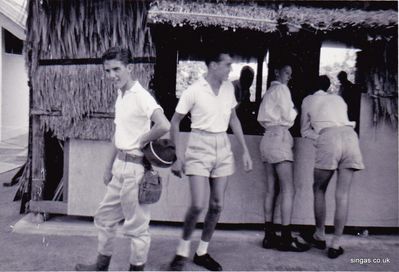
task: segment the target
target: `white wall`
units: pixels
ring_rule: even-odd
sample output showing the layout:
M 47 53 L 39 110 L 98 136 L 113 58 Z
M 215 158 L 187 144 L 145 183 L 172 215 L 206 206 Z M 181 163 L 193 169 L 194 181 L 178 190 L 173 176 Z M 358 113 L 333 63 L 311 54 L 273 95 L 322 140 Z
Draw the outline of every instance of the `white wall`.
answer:
M 3 56 L 4 46 L 2 26 L 2 19 L 0 16 L 0 142 L 3 138 L 2 137 L 2 122 L 3 118 L 2 109 L 2 104 L 3 98 L 2 100 L 3 94 L 3 86 L 2 82 L 3 76 Z
M 2 99 L 0 108 L 2 117 L 0 125 L 1 129 L 0 139 L 2 140 L 28 133 L 29 125 L 29 97 L 28 78 L 25 66 L 23 55 L 20 55 L 3 53 L 2 60 L 3 67 L 2 72 L 2 78 L 3 76 L 1 95 Z

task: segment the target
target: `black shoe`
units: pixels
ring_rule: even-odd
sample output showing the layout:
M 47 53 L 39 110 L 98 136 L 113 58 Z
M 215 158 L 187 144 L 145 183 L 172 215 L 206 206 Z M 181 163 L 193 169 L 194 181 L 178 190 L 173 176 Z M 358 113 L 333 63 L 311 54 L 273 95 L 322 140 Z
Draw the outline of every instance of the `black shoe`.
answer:
M 313 234 L 307 233 L 301 233 L 300 236 L 313 247 L 323 250 L 326 249 L 326 241 L 324 240 L 318 240 L 314 238 Z
M 310 247 L 308 244 L 304 244 L 300 242 L 299 242 L 297 238 L 292 238 L 288 240 L 283 240 L 282 238 L 279 244 L 278 243 L 277 249 L 280 251 L 287 251 L 298 252 L 302 252 L 306 251 L 310 249 Z
M 268 237 L 265 236 L 262 242 L 262 247 L 266 249 L 269 249 L 276 248 L 279 242 L 279 238 L 275 235 L 270 235 L 272 236 Z
M 327 256 L 332 259 L 334 259 L 338 257 L 344 253 L 344 249 L 341 247 L 337 248 L 339 249 L 332 248 L 328 248 Z
M 134 265 L 130 264 L 129 271 L 144 271 L 145 264 L 144 266 L 144 264 L 142 265 Z
M 179 255 L 175 255 L 174 259 L 172 261 L 169 266 L 169 271 L 183 271 L 186 261 L 187 263 L 187 258 L 183 256 Z
M 193 261 L 194 261 L 194 263 L 207 269 L 211 271 L 221 271 L 223 270 L 221 265 L 217 262 L 208 254 L 202 255 L 200 256 L 195 253 Z

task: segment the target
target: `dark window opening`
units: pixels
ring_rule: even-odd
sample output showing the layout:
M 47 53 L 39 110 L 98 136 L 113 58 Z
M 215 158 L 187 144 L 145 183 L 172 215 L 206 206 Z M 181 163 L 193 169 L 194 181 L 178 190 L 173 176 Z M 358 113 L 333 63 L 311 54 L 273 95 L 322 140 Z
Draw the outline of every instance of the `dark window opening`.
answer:
M 23 41 L 15 36 L 11 33 L 5 29 L 3 29 L 3 33 L 5 49 L 5 53 L 13 54 L 22 55 L 23 51 Z

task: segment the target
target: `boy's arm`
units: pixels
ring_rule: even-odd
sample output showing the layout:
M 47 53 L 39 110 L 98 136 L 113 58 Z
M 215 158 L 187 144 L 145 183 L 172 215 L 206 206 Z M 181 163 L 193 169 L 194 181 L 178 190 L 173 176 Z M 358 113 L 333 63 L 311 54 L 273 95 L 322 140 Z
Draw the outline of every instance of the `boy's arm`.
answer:
M 243 150 L 243 158 L 244 170 L 247 171 L 251 171 L 252 169 L 252 160 L 249 153 L 244 137 L 241 124 L 236 114 L 235 108 L 233 108 L 231 113 L 230 122 L 230 126 L 234 134 L 237 138 Z
M 177 159 L 175 163 L 173 164 L 171 169 L 172 173 L 179 177 L 183 176 L 182 175 L 183 161 L 183 150 L 181 150 L 181 146 L 179 143 L 179 139 L 180 123 L 182 119 L 183 119 L 185 115 L 175 112 L 172 118 L 171 123 L 170 137 L 172 142 L 174 143 L 176 150 L 176 155 Z
M 103 176 L 103 181 L 105 185 L 108 185 L 112 178 L 112 166 L 118 151 L 115 145 L 114 136 L 112 139 L 112 148 L 108 156 L 107 157 L 104 175 Z
M 314 130 L 311 125 L 311 122 L 310 117 L 308 111 L 308 107 L 307 102 L 305 99 L 302 104 L 301 125 L 301 136 L 305 138 L 310 138 L 308 139 L 316 140 L 318 137 L 318 135 Z
M 140 148 L 142 148 L 148 143 L 151 141 L 157 140 L 168 132 L 170 128 L 170 124 L 163 112 L 162 109 L 158 108 L 159 109 L 155 109 L 151 116 L 151 120 L 154 124 L 151 128 L 149 132 L 145 133 L 140 139 Z

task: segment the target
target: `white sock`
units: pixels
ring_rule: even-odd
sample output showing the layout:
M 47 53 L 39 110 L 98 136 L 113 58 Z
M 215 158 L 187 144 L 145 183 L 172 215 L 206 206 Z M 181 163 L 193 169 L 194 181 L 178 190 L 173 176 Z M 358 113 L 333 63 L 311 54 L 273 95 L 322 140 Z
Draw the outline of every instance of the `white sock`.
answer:
M 323 230 L 317 230 L 317 228 L 313 236 L 315 239 L 324 241 L 326 239 L 325 236 L 325 231 Z
M 206 242 L 202 240 L 200 240 L 198 247 L 196 252 L 198 256 L 205 255 L 207 253 L 207 249 L 208 249 L 209 242 Z
M 191 241 L 189 240 L 180 239 L 177 249 L 176 254 L 181 256 L 186 257 L 188 258 L 190 253 L 190 249 Z

